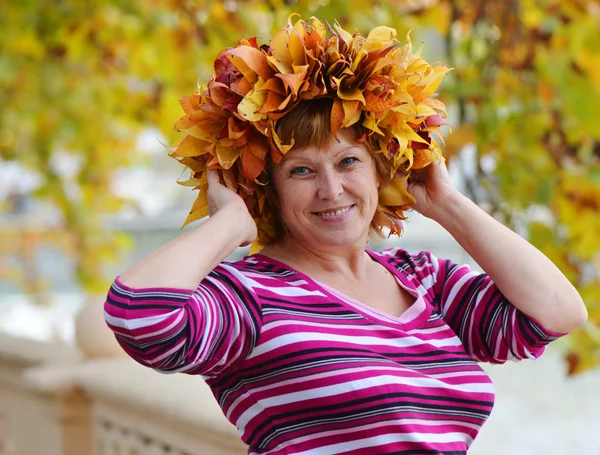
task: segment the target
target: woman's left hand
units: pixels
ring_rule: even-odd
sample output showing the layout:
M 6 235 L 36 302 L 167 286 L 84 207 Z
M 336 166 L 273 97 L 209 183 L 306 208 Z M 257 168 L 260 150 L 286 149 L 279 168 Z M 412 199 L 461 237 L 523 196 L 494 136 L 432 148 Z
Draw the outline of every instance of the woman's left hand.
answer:
M 416 201 L 413 205 L 414 209 L 423 215 L 429 218 L 435 219 L 439 213 L 444 208 L 444 204 L 450 196 L 454 195 L 458 191 L 452 183 L 445 164 L 444 160 L 437 160 L 422 169 L 416 170 L 412 170 L 407 185 L 407 191 L 415 197 Z

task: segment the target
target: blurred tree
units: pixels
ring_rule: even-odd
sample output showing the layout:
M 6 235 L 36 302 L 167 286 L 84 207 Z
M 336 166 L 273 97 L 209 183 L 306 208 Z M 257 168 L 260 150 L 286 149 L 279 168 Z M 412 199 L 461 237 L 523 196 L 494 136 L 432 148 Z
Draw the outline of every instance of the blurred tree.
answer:
M 442 0 L 413 13 L 413 17 L 422 25 L 434 26 L 446 38 L 447 65 L 455 67 L 453 84 L 445 85 L 446 95 L 457 103 L 456 131 L 449 138 L 445 154 L 450 157 L 468 144 L 476 145 L 477 169 L 471 181 L 472 197 L 510 225 L 517 228 L 559 266 L 580 292 L 589 309 L 590 324 L 569 337 L 568 367 L 571 374 L 596 366 L 600 363 L 600 132 L 597 126 L 600 110 L 600 1 L 594 0 L 489 0 L 482 3 L 463 0 Z
M 181 113 L 178 98 L 209 78 L 215 54 L 241 37 L 265 39 L 285 23 L 290 12 L 340 22 L 344 27 L 364 32 L 377 25 L 394 26 L 402 37 L 411 29 L 413 42 L 426 41 L 424 52 L 455 68 L 442 87 L 441 97 L 457 113 L 450 119 L 456 131 L 448 138 L 445 155 L 460 159 L 468 148 L 475 151 L 475 171 L 466 175 L 470 196 L 496 216 L 526 235 L 565 272 L 582 293 L 590 311 L 590 325 L 570 336 L 569 371 L 575 373 L 600 363 L 600 130 L 595 126 L 600 114 L 600 0 L 378 0 L 224 0 L 107 0 L 86 2 L 25 0 L 4 5 L 0 21 L 0 150 L 5 160 L 16 160 L 44 177 L 34 196 L 53 202 L 63 215 L 61 243 L 76 259 L 79 282 L 89 292 L 104 292 L 108 284 L 103 280 L 102 265 L 127 243 L 125 238 L 103 230 L 104 216 L 120 210 L 124 202 L 112 194 L 110 183 L 114 171 L 133 163 L 132 145 L 142 128 L 155 125 L 174 143 L 173 124 Z M 78 172 L 63 176 L 53 163 L 58 153 L 76 158 Z

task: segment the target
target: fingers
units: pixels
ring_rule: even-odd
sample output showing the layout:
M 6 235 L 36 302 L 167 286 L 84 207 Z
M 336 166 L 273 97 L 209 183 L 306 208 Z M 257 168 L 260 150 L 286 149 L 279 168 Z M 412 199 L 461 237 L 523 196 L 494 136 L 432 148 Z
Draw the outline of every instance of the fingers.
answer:
M 213 186 L 213 187 L 220 184 L 220 180 L 218 171 L 216 170 L 207 170 L 207 179 L 209 187 Z
M 418 182 L 422 182 L 426 181 L 428 172 L 427 167 L 430 167 L 428 166 L 425 168 L 415 170 L 411 170 L 408 180 L 409 183 Z

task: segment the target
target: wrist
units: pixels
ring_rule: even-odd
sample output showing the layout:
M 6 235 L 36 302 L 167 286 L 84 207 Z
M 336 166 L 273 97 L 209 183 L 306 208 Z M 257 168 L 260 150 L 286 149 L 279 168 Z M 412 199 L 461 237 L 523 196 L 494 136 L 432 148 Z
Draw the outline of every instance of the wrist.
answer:
M 435 221 L 443 227 L 448 228 L 448 224 L 465 215 L 468 207 L 472 202 L 458 190 L 452 189 L 440 203 L 432 204 L 432 208 L 426 216 L 434 221 Z
M 255 228 L 255 224 L 249 214 L 245 205 L 241 204 L 228 204 L 220 209 L 211 216 L 211 219 L 220 224 L 223 230 L 229 233 L 231 237 L 231 243 L 235 245 L 236 248 L 244 243 L 248 242 L 251 231 Z

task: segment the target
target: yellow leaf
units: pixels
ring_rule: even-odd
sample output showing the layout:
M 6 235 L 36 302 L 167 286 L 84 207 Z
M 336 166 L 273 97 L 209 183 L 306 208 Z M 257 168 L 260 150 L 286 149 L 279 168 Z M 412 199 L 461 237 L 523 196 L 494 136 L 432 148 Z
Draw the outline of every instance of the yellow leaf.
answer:
M 220 143 L 216 143 L 216 154 L 220 165 L 225 169 L 229 169 L 235 162 L 241 153 L 242 149 L 237 149 L 233 147 L 223 147 Z
M 430 74 L 422 79 L 420 83 L 425 85 L 423 92 L 424 94 L 431 95 L 435 92 L 445 75 L 451 70 L 444 66 L 433 67 L 434 72 Z
M 206 142 L 202 140 L 192 136 L 186 136 L 174 152 L 171 153 L 170 156 L 175 157 L 185 157 L 200 156 L 206 153 L 204 149 Z
M 292 65 L 291 66 L 291 61 L 290 59 L 290 63 L 283 62 L 279 60 L 273 56 L 266 56 L 267 60 L 271 65 L 275 69 L 280 73 L 285 74 L 289 74 L 293 72 Z
M 249 254 L 252 255 L 257 253 L 263 249 L 263 247 L 256 239 L 251 245 Z
M 191 178 L 185 181 L 176 181 L 176 183 L 182 186 L 190 187 L 194 187 L 200 185 L 201 183 L 201 179 L 197 178 Z
M 351 89 L 339 87 L 337 92 L 340 99 L 347 101 L 353 101 L 351 100 L 360 101 L 364 106 L 365 100 L 361 90 L 358 88 L 349 88 Z
M 209 210 L 207 196 L 206 192 L 201 189 L 188 215 L 181 228 L 183 229 L 184 227 L 193 222 L 208 216 Z
M 344 111 L 344 119 L 342 125 L 344 127 L 348 127 L 354 124 L 360 119 L 362 112 L 359 108 L 359 101 L 343 101 L 342 103 Z
M 290 34 L 289 41 L 289 50 L 292 60 L 292 65 L 306 65 L 306 57 L 305 48 L 302 39 L 295 30 Z
M 393 28 L 385 26 L 378 26 L 371 30 L 367 37 L 368 40 L 379 40 L 388 41 L 392 39 L 397 37 L 397 31 Z
M 350 33 L 343 29 L 337 21 L 335 21 L 334 28 L 340 37 L 349 45 L 353 42 L 353 37 Z
M 363 126 L 368 129 L 382 136 L 384 136 L 384 134 L 379 128 L 377 124 L 377 120 L 371 115 L 367 115 L 364 121 L 363 122 Z
M 263 91 L 258 92 L 253 90 L 246 97 L 242 99 L 238 106 L 238 111 L 246 121 L 259 121 L 266 117 L 266 115 L 260 113 L 261 107 L 265 102 L 267 97 L 267 92 Z
M 380 190 L 379 195 L 379 203 L 386 206 L 396 207 L 414 203 L 416 199 L 406 191 L 405 186 L 406 188 L 407 177 L 403 177 L 401 178 L 393 178 L 391 182 Z

